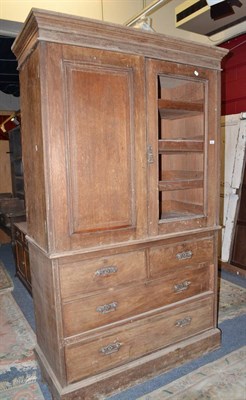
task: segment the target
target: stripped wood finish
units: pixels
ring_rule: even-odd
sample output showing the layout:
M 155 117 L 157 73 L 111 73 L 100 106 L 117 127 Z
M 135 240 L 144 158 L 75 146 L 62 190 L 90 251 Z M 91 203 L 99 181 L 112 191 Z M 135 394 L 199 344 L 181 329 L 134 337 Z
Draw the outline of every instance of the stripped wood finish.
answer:
M 139 31 L 126 27 L 37 9 L 33 9 L 13 47 L 20 69 L 23 154 L 27 213 L 27 224 L 33 296 L 36 316 L 37 336 L 36 352 L 44 375 L 56 400 L 95 399 L 102 398 L 144 379 L 219 347 L 221 334 L 217 328 L 217 269 L 219 138 L 218 133 L 218 115 L 220 95 L 220 62 L 226 50 Z

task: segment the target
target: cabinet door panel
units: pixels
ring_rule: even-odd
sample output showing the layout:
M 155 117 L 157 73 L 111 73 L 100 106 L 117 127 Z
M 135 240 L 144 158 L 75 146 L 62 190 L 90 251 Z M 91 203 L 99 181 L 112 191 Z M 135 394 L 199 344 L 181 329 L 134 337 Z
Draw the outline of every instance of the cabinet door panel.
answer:
M 202 68 L 148 59 L 147 64 L 147 84 L 148 96 L 147 100 L 148 118 L 148 148 L 151 148 L 152 156 L 152 161 L 149 165 L 149 183 L 151 190 L 149 190 L 149 231 L 151 235 L 189 230 L 209 226 L 213 226 L 218 223 L 218 189 L 217 185 L 218 171 L 218 153 L 219 145 L 217 111 L 215 107 L 218 103 L 219 89 L 216 81 L 218 72 Z
M 144 91 L 143 58 L 137 56 L 125 55 L 91 49 L 82 49 L 75 47 L 60 46 L 60 55 L 53 52 L 50 44 L 48 50 L 55 77 L 49 80 L 57 80 L 62 92 L 55 101 L 61 103 L 64 113 L 59 115 L 63 122 L 63 131 L 58 140 L 53 138 L 49 144 L 53 168 L 50 178 L 54 214 L 50 215 L 59 241 L 53 244 L 57 248 L 80 248 L 83 240 L 83 246 L 112 243 L 141 237 L 146 234 L 146 188 L 144 184 L 146 169 L 146 159 L 141 155 L 146 153 L 145 125 L 144 118 L 140 118 L 144 110 Z M 58 120 L 58 113 L 54 106 L 49 112 L 54 113 L 52 121 Z M 49 90 L 56 90 L 55 83 L 49 82 Z M 59 156 L 59 163 L 54 161 Z
M 70 189 L 69 196 L 70 213 L 69 217 L 71 234 L 90 231 L 114 229 L 125 227 L 135 227 L 134 186 L 134 180 L 132 175 L 133 161 L 131 157 L 131 135 L 130 126 L 132 110 L 130 102 L 132 95 L 132 71 L 123 68 L 119 70 L 113 67 L 91 66 L 83 66 L 76 62 L 65 63 L 66 89 L 69 109 L 68 114 L 68 153 L 69 160 L 68 169 L 69 185 Z M 74 114 L 80 118 L 74 118 Z

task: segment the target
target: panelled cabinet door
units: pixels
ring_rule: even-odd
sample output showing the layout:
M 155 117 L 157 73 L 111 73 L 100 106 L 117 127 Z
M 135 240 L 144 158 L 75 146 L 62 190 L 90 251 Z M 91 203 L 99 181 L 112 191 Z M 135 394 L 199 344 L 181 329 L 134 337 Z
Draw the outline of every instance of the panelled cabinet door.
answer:
M 56 45 L 48 44 L 46 51 L 49 65 L 46 69 L 54 72 L 47 76 L 48 99 L 53 99 L 53 104 L 49 104 L 50 121 L 56 121 L 56 126 L 49 126 L 50 141 L 48 150 L 52 160 L 52 171 L 48 171 L 50 184 L 52 211 L 50 215 L 50 226 L 54 226 L 55 236 L 53 246 L 55 250 L 74 249 L 89 246 L 125 241 L 146 236 L 146 157 L 146 132 L 144 106 L 144 61 L 142 57 L 121 54 L 93 49 L 82 49 L 76 46 Z M 55 162 L 58 156 L 60 162 Z
M 218 192 L 217 182 L 218 176 L 218 146 L 219 142 L 218 131 L 217 109 L 219 89 L 217 85 L 217 71 L 162 61 L 148 60 L 147 65 L 148 154 L 149 168 L 149 231 L 151 235 L 174 232 L 198 228 L 217 224 L 218 218 L 217 212 Z

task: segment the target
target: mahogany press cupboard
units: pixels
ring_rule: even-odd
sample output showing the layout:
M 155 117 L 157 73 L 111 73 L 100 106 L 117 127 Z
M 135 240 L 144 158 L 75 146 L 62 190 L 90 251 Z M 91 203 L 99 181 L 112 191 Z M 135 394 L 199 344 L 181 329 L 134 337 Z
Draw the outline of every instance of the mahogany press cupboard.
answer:
M 33 8 L 13 46 L 20 71 L 23 154 L 28 235 L 34 304 L 36 317 L 37 353 L 42 369 L 55 399 L 102 399 L 112 393 L 214 349 L 220 345 L 220 332 L 217 327 L 217 249 L 219 189 L 218 182 L 220 95 L 220 62 L 226 50 L 173 38 L 159 34 L 142 32 L 126 27 Z

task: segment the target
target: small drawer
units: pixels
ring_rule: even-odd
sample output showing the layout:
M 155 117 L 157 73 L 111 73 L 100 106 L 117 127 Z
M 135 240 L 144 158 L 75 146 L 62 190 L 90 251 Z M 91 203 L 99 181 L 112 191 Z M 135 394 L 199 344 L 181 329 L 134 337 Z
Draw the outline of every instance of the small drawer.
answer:
M 114 255 L 106 257 L 98 258 L 69 264 L 61 265 L 60 270 L 60 278 L 61 296 L 63 299 L 95 291 L 107 289 L 132 282 L 138 282 L 146 278 L 146 263 L 145 250 L 132 252 Z
M 175 343 L 185 338 L 186 339 L 203 331 L 207 330 L 213 326 L 213 303 L 212 298 L 208 298 L 185 305 L 180 306 L 176 308 L 136 322 L 133 322 L 117 329 L 112 329 L 89 340 L 74 344 L 67 345 L 65 349 L 65 354 L 67 369 L 67 379 L 68 383 L 72 383 L 95 373 L 99 373 L 133 360 L 147 354 Z
M 68 302 L 63 304 L 64 335 L 68 337 L 102 326 L 139 315 L 145 312 L 153 310 L 185 299 L 212 289 L 210 279 L 213 266 L 203 265 L 199 267 L 185 267 L 178 275 L 176 272 L 168 275 L 163 279 L 150 282 L 137 286 L 132 286 L 119 290 L 111 291 L 101 295 L 97 295 Z
M 188 265 L 193 265 L 201 263 L 214 263 L 214 242 L 212 237 L 204 239 L 189 241 L 182 242 L 167 246 L 157 246 L 150 249 L 149 255 L 150 277 L 157 277 L 162 276 L 175 268 L 182 268 Z

